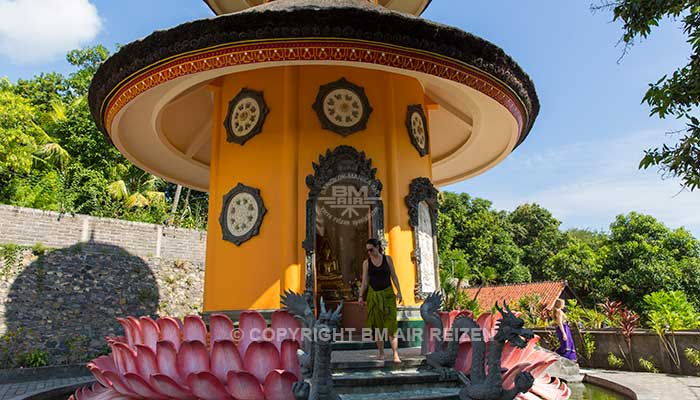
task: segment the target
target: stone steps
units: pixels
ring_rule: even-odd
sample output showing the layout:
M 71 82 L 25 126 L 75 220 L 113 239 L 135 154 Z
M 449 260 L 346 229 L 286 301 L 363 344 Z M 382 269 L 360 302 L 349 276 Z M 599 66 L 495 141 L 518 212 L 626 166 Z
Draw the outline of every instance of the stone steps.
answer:
M 420 348 L 407 348 L 398 350 L 403 362 L 397 365 L 391 361 L 391 350 L 386 352 L 387 361 L 376 359 L 376 349 L 368 350 L 333 351 L 333 379 L 335 392 L 340 395 L 342 400 L 381 400 L 385 399 L 430 400 L 458 399 L 458 393 L 461 386 L 457 380 L 441 380 L 440 375 L 434 372 L 421 369 L 425 362 L 424 357 L 420 355 Z
M 404 390 L 388 393 L 369 393 L 341 394 L 339 395 L 341 400 L 410 400 L 458 400 L 459 388 L 432 388 L 434 389 L 416 390 Z
M 416 359 L 404 358 L 400 364 L 397 364 L 391 361 L 370 360 L 358 361 L 335 361 L 331 364 L 334 372 L 341 371 L 372 370 L 398 370 L 410 368 L 416 368 L 425 364 L 424 359 Z
M 396 369 L 374 368 L 338 371 L 333 374 L 333 384 L 336 391 L 339 395 L 350 395 L 353 400 L 355 395 L 375 395 L 395 399 L 424 399 L 443 399 L 450 398 L 459 391 L 459 383 L 455 380 L 442 381 L 439 374 L 429 371 L 423 371 L 419 369 L 404 366 Z M 400 392 L 403 397 L 396 397 Z M 429 395 L 433 397 L 425 397 Z

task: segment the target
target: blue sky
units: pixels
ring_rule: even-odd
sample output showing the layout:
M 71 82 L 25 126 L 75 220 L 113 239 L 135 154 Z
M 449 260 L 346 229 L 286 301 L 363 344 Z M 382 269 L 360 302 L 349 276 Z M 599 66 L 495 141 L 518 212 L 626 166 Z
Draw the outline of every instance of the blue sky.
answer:
M 469 31 L 500 46 L 519 63 L 535 82 L 542 107 L 539 117 L 527 140 L 505 161 L 480 176 L 445 188 L 492 200 L 495 208 L 511 210 L 521 203 L 535 202 L 551 210 L 565 228 L 581 227 L 605 230 L 616 215 L 634 210 L 653 215 L 673 229 L 683 225 L 700 238 L 700 192 L 681 192 L 678 180 L 663 180 L 655 170 L 639 171 L 637 165 L 644 149 L 672 140 L 663 133 L 683 126 L 680 121 L 651 119 L 647 105 L 640 103 L 648 84 L 685 63 L 689 50 L 677 23 L 669 21 L 656 30 L 650 39 L 637 45 L 618 63 L 623 48 L 616 45 L 621 33 L 619 23 L 612 23 L 608 12 L 591 13 L 587 1 L 540 0 L 536 2 L 433 0 L 424 17 Z M 63 57 L 67 50 L 79 46 L 101 43 L 112 49 L 116 43 L 124 44 L 147 35 L 154 30 L 168 28 L 187 21 L 211 16 L 209 9 L 200 0 L 97 0 L 0 0 L 0 76 L 6 75 L 13 81 L 47 71 L 71 72 Z

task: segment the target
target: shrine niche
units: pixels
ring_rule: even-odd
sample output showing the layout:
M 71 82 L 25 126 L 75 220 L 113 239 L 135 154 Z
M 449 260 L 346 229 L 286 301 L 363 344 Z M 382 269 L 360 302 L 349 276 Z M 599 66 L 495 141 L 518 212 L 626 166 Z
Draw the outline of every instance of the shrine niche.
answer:
M 438 208 L 437 195 L 438 191 L 433 185 L 429 178 L 422 177 L 413 179 L 409 187 L 409 194 L 404 198 L 409 211 L 409 222 L 414 232 L 414 258 L 416 266 L 416 285 L 415 292 L 417 298 L 424 298 L 431 293 L 439 289 L 437 238 L 437 214 Z
M 357 300 L 357 283 L 361 276 L 361 266 L 366 256 L 365 243 L 370 237 L 383 237 L 383 204 L 381 200 L 382 183 L 376 178 L 376 168 L 372 168 L 372 160 L 367 158 L 365 154 L 349 146 L 340 146 L 332 150 L 327 150 L 325 155 L 320 156 L 318 164 L 314 163 L 314 174 L 307 176 L 306 183 L 309 188 L 309 196 L 307 200 L 306 235 L 303 246 L 306 251 L 306 293 L 314 293 L 313 281 L 316 281 L 316 293 L 323 293 L 325 299 L 334 300 Z M 360 201 L 340 202 L 349 198 Z

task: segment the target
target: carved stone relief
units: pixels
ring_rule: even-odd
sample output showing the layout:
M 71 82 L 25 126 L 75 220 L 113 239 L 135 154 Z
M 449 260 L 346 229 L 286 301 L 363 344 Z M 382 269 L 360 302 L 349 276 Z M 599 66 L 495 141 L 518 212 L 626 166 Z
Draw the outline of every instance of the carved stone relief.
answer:
M 436 238 L 437 230 L 437 190 L 428 178 L 420 177 L 413 180 L 410 185 L 408 194 L 405 199 L 406 204 L 409 210 L 409 222 L 414 232 L 414 244 L 417 282 L 415 291 L 418 298 L 423 298 L 439 288 L 437 244 Z

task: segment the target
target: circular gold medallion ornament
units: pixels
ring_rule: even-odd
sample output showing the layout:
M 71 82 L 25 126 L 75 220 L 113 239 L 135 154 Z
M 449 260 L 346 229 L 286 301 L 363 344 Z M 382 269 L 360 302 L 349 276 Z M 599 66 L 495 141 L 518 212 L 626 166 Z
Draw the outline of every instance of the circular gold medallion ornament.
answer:
M 223 239 L 239 245 L 258 234 L 263 217 L 266 212 L 259 190 L 239 183 L 238 185 L 228 192 L 223 198 L 223 204 L 220 219 L 220 223 L 223 235 Z
M 411 141 L 413 145 L 419 153 L 421 157 L 425 156 L 428 152 L 428 143 L 429 139 L 427 125 L 427 121 L 421 105 L 420 104 L 408 105 L 406 120 L 406 125 Z
M 366 129 L 368 119 L 372 109 L 363 88 L 352 83 L 343 78 L 339 80 L 321 86 L 318 93 L 313 107 L 317 114 L 323 128 L 330 130 L 345 136 Z
M 265 103 L 262 92 L 250 90 L 244 87 L 229 103 L 228 112 L 224 123 L 227 133 L 227 141 L 237 143 L 242 145 L 248 140 L 257 134 L 261 132 L 264 121 L 269 111 Z

